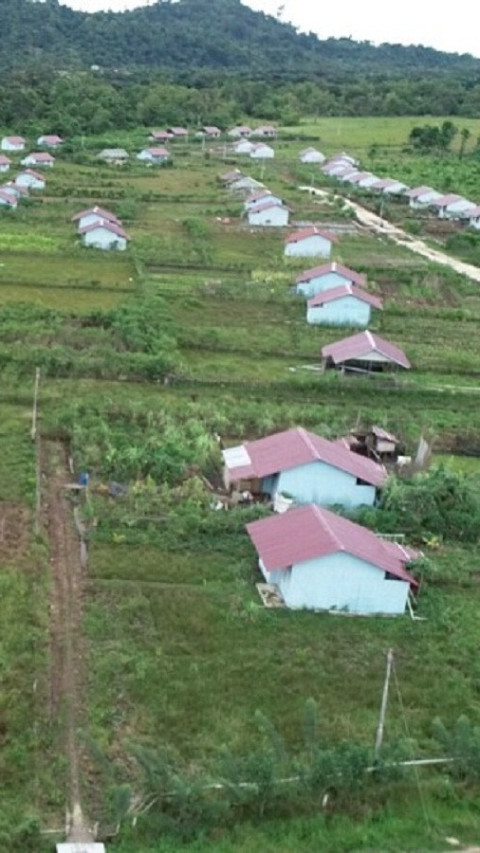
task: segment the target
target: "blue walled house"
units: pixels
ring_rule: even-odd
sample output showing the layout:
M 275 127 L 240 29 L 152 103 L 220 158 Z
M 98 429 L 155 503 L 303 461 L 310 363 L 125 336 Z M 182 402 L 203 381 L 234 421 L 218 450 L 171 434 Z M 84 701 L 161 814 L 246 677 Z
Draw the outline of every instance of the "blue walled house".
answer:
M 307 314 L 307 323 L 311 324 L 348 326 L 352 327 L 365 328 L 369 325 L 372 308 L 382 310 L 382 300 L 358 287 L 354 287 L 350 284 L 346 284 L 333 289 L 319 293 L 308 301 Z
M 305 271 L 297 277 L 295 287 L 297 293 L 309 299 L 315 296 L 319 293 L 336 288 L 342 285 L 349 284 L 361 287 L 366 286 L 366 277 L 349 268 L 335 262 L 331 262 Z
M 313 503 L 323 506 L 340 505 L 351 507 L 374 504 L 378 490 L 386 480 L 387 473 L 383 466 L 357 454 L 340 444 L 330 441 L 297 427 L 261 439 L 223 450 L 224 466 L 224 482 L 227 489 L 247 490 L 275 501 L 279 496 L 287 495 L 299 503 Z

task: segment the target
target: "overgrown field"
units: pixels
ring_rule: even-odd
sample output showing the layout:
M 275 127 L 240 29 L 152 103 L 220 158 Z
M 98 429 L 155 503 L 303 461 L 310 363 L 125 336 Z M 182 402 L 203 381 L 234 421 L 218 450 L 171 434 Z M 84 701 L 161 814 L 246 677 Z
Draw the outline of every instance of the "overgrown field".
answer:
M 218 435 L 228 444 L 299 424 L 332 439 L 359 424 L 379 424 L 397 433 L 412 454 L 421 434 L 429 436 L 438 452 L 479 455 L 480 295 L 476 284 L 359 229 L 338 205 L 320 204 L 297 188 L 311 179 L 312 169 L 297 165 L 306 125 L 289 129 L 274 163 L 245 169 L 282 194 L 293 209 L 292 219 L 342 225 L 334 259 L 367 274 L 369 290 L 384 298 L 384 308 L 370 327 L 403 348 L 414 366 L 410 374 L 355 379 L 318 371 L 321 346 L 350 332 L 307 326 L 305 303 L 290 291 L 296 275 L 311 264 L 284 261 L 282 231 L 252 232 L 240 217 L 242 200 L 229 196 L 216 177 L 233 162 L 194 143 L 174 149 L 173 167 L 159 170 L 132 165 L 120 170 L 98 166 L 89 148 L 81 158 L 64 158 L 48 178 L 48 191 L 0 222 L 0 498 L 21 515 L 22 548 L 0 555 L 0 647 L 4 662 L 0 760 L 10 789 L 5 830 L 11 849 L 42 849 L 29 820 L 37 817 L 45 828 L 62 825 L 64 762 L 58 755 L 58 731 L 46 718 L 48 690 L 48 556 L 45 542 L 34 536 L 35 453 L 28 432 L 35 367 L 41 367 L 40 436 L 68 443 L 77 471 L 90 473 L 89 501 L 81 504 L 88 531 L 89 563 L 85 599 L 86 666 L 83 797 L 86 812 L 108 836 L 121 823 L 111 849 L 149 853 L 181 849 L 222 851 L 371 850 L 444 850 L 446 835 L 473 842 L 479 834 L 478 781 L 470 767 L 459 779 L 432 767 L 399 777 L 351 775 L 351 789 L 329 783 L 330 805 L 322 811 L 323 787 L 306 786 L 289 794 L 275 787 L 275 775 L 290 775 L 313 759 L 305 735 L 306 701 L 313 698 L 318 710 L 318 741 L 336 767 L 345 748 L 344 767 L 362 766 L 374 740 L 388 648 L 394 648 L 397 670 L 387 717 L 386 746 L 405 758 L 442 756 L 444 749 L 432 723 L 439 716 L 449 729 L 463 713 L 479 724 L 477 512 L 480 490 L 478 473 L 454 481 L 442 473 L 402 512 L 368 515 L 371 526 L 407 533 L 429 558 L 416 610 L 421 619 L 354 619 L 263 608 L 254 585 L 259 578 L 244 524 L 262 509 L 214 510 L 205 478 L 216 488 L 222 479 Z M 329 153 L 342 148 L 364 156 L 374 143 L 382 146 L 366 163 L 428 182 L 429 158 L 397 153 L 416 121 L 330 119 L 307 127 Z M 95 203 L 114 210 L 133 239 L 127 252 L 118 255 L 82 249 L 70 219 L 76 211 Z M 253 780 L 259 797 L 205 798 L 203 787 L 220 779 Z M 452 495 L 459 522 L 442 526 L 429 504 L 435 483 Z M 462 182 L 465 162 L 453 154 L 447 165 Z M 317 169 L 315 184 L 328 186 Z

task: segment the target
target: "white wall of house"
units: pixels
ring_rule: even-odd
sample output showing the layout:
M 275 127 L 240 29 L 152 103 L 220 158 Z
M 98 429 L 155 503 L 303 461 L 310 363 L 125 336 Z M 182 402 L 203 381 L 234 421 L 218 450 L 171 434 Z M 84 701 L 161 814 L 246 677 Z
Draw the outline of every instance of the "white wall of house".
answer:
M 275 156 L 275 151 L 269 146 L 262 146 L 253 149 L 250 153 L 250 157 L 253 159 L 273 159 Z
M 10 167 L 10 165 L 8 164 L 0 164 L 0 172 L 4 173 L 9 171 Z
M 0 144 L 0 148 L 5 151 L 20 151 L 24 150 L 25 146 L 24 144 L 12 144 L 7 138 L 3 138 Z
M 272 207 L 265 210 L 255 211 L 255 209 L 250 209 L 248 212 L 248 224 L 254 226 L 281 227 L 287 226 L 289 219 L 289 211 L 287 208 L 278 206 L 279 207 Z
M 32 175 L 24 173 L 20 173 L 15 179 L 15 183 L 20 186 L 29 188 L 34 189 L 45 189 L 45 181 Z
M 449 205 L 445 208 L 441 209 L 439 214 L 440 218 L 450 218 L 454 219 L 458 217 L 459 218 L 461 214 L 470 209 L 474 209 L 477 205 L 476 204 L 465 199 L 462 199 Z
M 268 573 L 260 560 L 259 565 L 264 576 L 268 582 L 277 584 L 288 607 L 298 609 L 331 610 L 344 610 L 351 613 L 401 615 L 405 610 L 409 589 L 409 583 L 400 579 L 387 579 L 383 570 L 348 553 L 340 552 L 327 556 L 298 563 L 287 569 Z
M 285 256 L 294 257 L 330 257 L 332 246 L 331 241 L 320 235 L 314 235 L 296 242 L 290 242 L 286 244 L 284 252 Z
M 320 461 L 314 461 L 303 465 L 289 469 L 271 477 L 267 477 L 262 480 L 262 490 L 273 498 L 277 492 L 285 493 L 294 497 L 298 503 L 314 503 L 321 506 L 341 505 L 348 507 L 355 507 L 363 505 L 374 505 L 376 494 L 376 487 L 369 485 L 357 484 L 357 478 L 351 474 Z
M 101 226 L 93 230 L 84 234 L 83 239 L 84 245 L 88 247 L 98 248 L 104 250 L 111 250 L 124 251 L 127 247 L 127 241 L 122 237 L 116 235 L 105 228 Z
M 322 305 L 307 308 L 307 323 L 311 324 L 328 325 L 336 325 L 349 326 L 361 328 L 366 328 L 369 324 L 371 313 L 371 306 L 367 303 L 353 296 L 347 295 L 340 298 Z
M 436 191 L 432 191 L 424 194 L 414 199 L 410 198 L 409 203 L 410 208 L 415 209 L 420 209 L 428 207 L 432 202 L 440 198 L 442 194 Z
M 321 152 L 317 151 L 309 151 L 301 155 L 300 159 L 302 163 L 308 164 L 323 163 L 325 160 L 325 156 Z
M 9 202 L 5 199 L 1 197 L 0 198 L 0 205 L 5 206 L 6 206 L 10 209 L 15 209 L 17 206 L 17 199 L 13 196 L 11 196 L 11 201 Z

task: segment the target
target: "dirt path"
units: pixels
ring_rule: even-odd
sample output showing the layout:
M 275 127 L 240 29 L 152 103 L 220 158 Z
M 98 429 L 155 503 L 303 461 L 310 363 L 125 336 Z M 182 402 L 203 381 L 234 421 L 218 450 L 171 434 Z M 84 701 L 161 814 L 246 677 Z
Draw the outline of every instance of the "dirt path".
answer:
M 381 236 L 385 236 L 392 240 L 395 244 L 406 248 L 414 253 L 443 266 L 447 266 L 454 271 L 480 284 L 480 268 L 456 259 L 441 251 L 433 249 L 423 242 L 409 235 L 401 229 L 349 199 L 343 196 L 333 195 L 334 200 L 341 200 L 346 206 L 354 211 L 359 222 L 373 232 Z M 300 186 L 299 189 L 324 198 L 331 197 L 331 193 L 309 186 Z
M 81 806 L 80 763 L 81 751 L 79 745 L 78 732 L 81 716 L 83 674 L 82 621 L 83 573 L 80 556 L 80 542 L 74 526 L 72 509 L 64 487 L 71 480 L 65 446 L 58 442 L 41 442 L 40 457 L 42 477 L 42 515 L 49 542 L 51 574 L 50 690 L 50 712 L 53 718 L 60 718 L 64 732 L 64 747 L 69 765 L 69 801 L 67 810 L 68 840 L 74 842 L 92 842 L 93 837 L 84 819 Z

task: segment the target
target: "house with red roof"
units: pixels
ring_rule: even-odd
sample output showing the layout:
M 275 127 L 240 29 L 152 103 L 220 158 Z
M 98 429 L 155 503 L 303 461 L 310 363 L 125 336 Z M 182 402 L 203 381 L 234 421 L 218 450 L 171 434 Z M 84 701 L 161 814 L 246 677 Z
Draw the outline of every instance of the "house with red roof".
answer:
M 57 149 L 63 144 L 64 140 L 59 136 L 55 134 L 48 134 L 42 135 L 37 139 L 37 145 L 53 149 Z
M 16 182 L 10 181 L 0 187 L 3 192 L 9 193 L 13 196 L 19 201 L 23 198 L 28 198 L 29 194 L 28 188 L 24 186 L 18 185 Z
M 379 180 L 371 185 L 370 189 L 376 192 L 378 192 L 384 195 L 399 196 L 405 195 L 409 188 L 403 182 L 390 178 L 385 178 Z
M 167 131 L 173 139 L 184 139 L 188 138 L 189 133 L 187 128 L 182 127 L 178 126 L 167 127 Z
M 153 129 L 150 134 L 150 138 L 152 141 L 165 143 L 169 141 L 172 137 L 172 133 L 167 130 L 159 129 Z
M 464 221 L 471 227 L 475 228 L 476 230 L 480 230 L 480 206 L 476 206 L 474 207 L 462 212 L 460 218 Z
M 430 187 L 421 185 L 410 190 L 405 194 L 409 200 L 409 206 L 413 209 L 423 209 L 427 208 L 437 199 L 441 198 L 442 194 Z
M 243 195 L 248 196 L 257 191 L 265 189 L 263 184 L 250 176 L 246 175 L 241 175 L 241 176 L 229 182 L 228 187 L 230 192 Z
M 363 289 L 348 283 L 332 289 L 319 293 L 307 301 L 307 324 L 336 325 L 365 328 L 369 325 L 372 309 L 383 310 L 382 300 Z
M 280 204 L 282 203 L 282 199 L 266 188 L 265 189 L 256 191 L 247 197 L 244 203 L 244 209 L 247 211 L 253 207 L 257 206 L 257 205 L 268 201 Z
M 48 168 L 52 168 L 55 163 L 55 158 L 48 152 L 32 152 L 21 160 L 21 164 L 27 167 Z
M 111 222 L 121 227 L 122 223 L 112 212 L 95 205 L 94 207 L 80 211 L 72 217 L 71 221 L 76 224 L 78 230 L 85 228 L 87 226 L 103 221 Z
M 252 129 L 248 126 L 235 126 L 228 131 L 227 135 L 232 138 L 236 139 L 243 138 L 248 138 L 252 133 Z
M 476 204 L 456 194 L 447 194 L 431 202 L 431 207 L 438 212 L 439 218 L 446 218 L 455 219 L 461 218 L 464 213 L 475 208 Z
M 18 202 L 18 198 L 12 193 L 7 191 L 2 187 L 0 187 L 0 205 L 8 208 L 13 210 L 17 208 Z
M 267 497 L 275 503 L 279 496 L 288 495 L 299 503 L 315 503 L 322 506 L 339 505 L 350 507 L 374 504 L 378 490 L 385 482 L 387 475 L 384 467 L 372 461 L 300 427 L 297 427 L 223 450 L 224 470 L 224 481 L 226 488 L 241 491 L 247 489 L 256 495 Z
M 0 145 L 0 148 L 4 151 L 19 152 L 25 150 L 26 142 L 24 138 L 20 136 L 7 136 L 2 138 Z
M 168 150 L 164 147 L 151 147 L 142 150 L 137 155 L 137 159 L 147 164 L 162 165 L 169 159 L 170 155 Z
M 335 262 L 331 262 L 307 270 L 297 277 L 295 287 L 296 292 L 308 298 L 311 298 L 319 293 L 340 287 L 342 285 L 350 284 L 359 287 L 365 287 L 367 278 L 363 275 L 341 264 Z
M 83 243 L 86 247 L 96 248 L 104 250 L 126 251 L 128 240 L 130 239 L 121 226 L 114 222 L 102 219 L 89 225 L 84 226 L 77 231 L 81 235 Z
M 336 242 L 336 237 L 329 233 L 314 226 L 311 226 L 293 233 L 285 240 L 284 254 L 288 257 L 330 257 L 332 249 L 333 243 Z
M 252 135 L 257 137 L 270 138 L 275 138 L 277 134 L 277 131 L 274 125 L 262 125 L 252 130 Z
M 400 348 L 369 331 L 364 331 L 350 337 L 337 341 L 322 348 L 322 357 L 325 367 L 333 367 L 348 371 L 367 372 L 400 368 L 405 369 L 410 369 L 411 365 L 405 354 Z
M 45 188 L 46 182 L 44 175 L 31 169 L 25 169 L 18 174 L 15 179 L 15 185 L 26 188 L 27 190 L 32 189 L 36 189 L 41 190 Z
M 248 224 L 252 226 L 283 227 L 287 227 L 289 220 L 289 208 L 280 201 L 267 198 L 255 205 L 249 208 L 247 212 Z
M 4 155 L 0 155 L 0 172 L 5 172 L 9 171 L 11 164 L 12 161 L 8 157 Z
M 308 504 L 271 517 L 249 523 L 246 528 L 257 554 L 260 569 L 267 583 L 276 585 L 287 607 L 320 611 L 340 611 L 360 615 L 402 615 L 405 611 L 409 594 L 418 591 L 418 582 L 408 570 L 409 565 L 418 557 L 418 553 L 397 543 L 384 540 L 366 528 L 316 505 Z
M 207 137 L 211 139 L 216 139 L 220 138 L 222 133 L 221 129 L 216 126 L 203 126 L 200 131 L 200 134 Z

